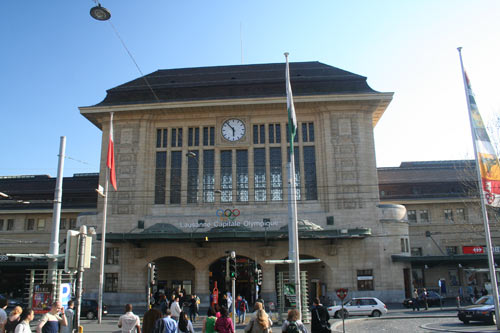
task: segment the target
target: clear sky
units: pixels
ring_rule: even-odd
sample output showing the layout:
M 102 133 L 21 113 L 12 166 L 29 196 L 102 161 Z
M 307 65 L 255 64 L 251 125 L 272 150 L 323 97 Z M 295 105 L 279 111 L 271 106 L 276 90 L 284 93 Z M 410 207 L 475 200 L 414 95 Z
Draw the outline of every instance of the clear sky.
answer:
M 318 61 L 365 76 L 373 90 L 395 93 L 394 98 L 375 129 L 377 166 L 398 166 L 401 161 L 418 161 L 472 158 L 472 147 L 457 47 L 462 45 L 464 60 L 481 113 L 486 122 L 500 114 L 500 0 L 473 0 L 284 1 L 278 0 L 177 1 L 171 0 L 102 0 L 101 4 L 112 12 L 111 22 L 100 22 L 90 18 L 89 11 L 95 4 L 93 0 L 15 0 L 0 3 L 4 18 L 0 22 L 1 53 L 0 97 L 0 175 L 48 174 L 56 177 L 60 135 L 67 137 L 65 175 L 99 171 L 101 131 L 79 114 L 78 107 L 98 104 L 105 96 L 106 90 L 136 78 L 140 74 L 112 28 L 114 26 L 145 75 L 159 69 L 240 64 L 250 64 L 284 62 L 283 52 L 290 51 L 290 61 Z

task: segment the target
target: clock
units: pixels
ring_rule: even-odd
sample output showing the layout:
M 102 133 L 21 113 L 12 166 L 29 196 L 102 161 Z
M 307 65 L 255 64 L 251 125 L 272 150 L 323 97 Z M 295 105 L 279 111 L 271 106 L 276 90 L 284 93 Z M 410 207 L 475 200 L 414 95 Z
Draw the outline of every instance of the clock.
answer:
M 221 128 L 222 136 L 227 140 L 233 142 L 237 141 L 243 138 L 245 134 L 246 130 L 245 125 L 242 120 L 236 119 L 228 119 L 223 123 Z

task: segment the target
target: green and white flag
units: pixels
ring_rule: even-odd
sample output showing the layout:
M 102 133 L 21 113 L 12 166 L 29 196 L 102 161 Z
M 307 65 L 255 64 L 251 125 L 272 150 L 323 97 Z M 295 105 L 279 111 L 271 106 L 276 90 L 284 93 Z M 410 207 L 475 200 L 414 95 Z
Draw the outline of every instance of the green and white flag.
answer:
M 296 115 L 294 107 L 292 92 L 290 80 L 289 69 L 288 57 L 288 53 L 285 53 L 286 63 L 286 87 L 287 101 L 288 119 L 290 139 L 290 154 L 293 154 L 293 144 L 297 129 L 297 122 Z

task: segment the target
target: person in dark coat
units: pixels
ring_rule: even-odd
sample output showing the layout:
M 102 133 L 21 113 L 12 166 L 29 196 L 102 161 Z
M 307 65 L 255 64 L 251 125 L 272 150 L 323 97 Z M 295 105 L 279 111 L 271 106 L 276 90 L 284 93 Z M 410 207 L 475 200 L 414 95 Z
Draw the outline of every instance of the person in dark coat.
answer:
M 311 333 L 324 333 L 330 330 L 330 326 L 329 322 L 330 317 L 327 310 L 320 302 L 319 298 L 316 297 L 313 302 L 313 306 L 311 310 Z

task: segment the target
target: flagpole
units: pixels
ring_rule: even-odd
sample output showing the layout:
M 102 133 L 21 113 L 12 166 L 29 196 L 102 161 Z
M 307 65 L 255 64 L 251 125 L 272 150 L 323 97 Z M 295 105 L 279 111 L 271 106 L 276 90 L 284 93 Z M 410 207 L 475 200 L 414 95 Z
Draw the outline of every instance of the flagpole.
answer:
M 470 124 L 472 135 L 475 158 L 476 169 L 480 198 L 484 226 L 488 260 L 489 269 L 495 308 L 495 320 L 498 331 L 500 329 L 500 315 L 499 310 L 500 308 L 497 282 L 492 245 L 489 223 L 485 201 L 485 197 L 478 156 L 477 139 L 476 139 L 474 123 L 472 117 L 471 106 L 469 96 L 470 92 L 468 87 L 467 80 L 463 64 L 461 52 L 462 47 L 458 47 L 460 61 L 467 103 Z
M 290 160 L 288 164 L 288 182 L 289 186 L 288 195 L 288 217 L 289 255 L 289 259 L 293 261 L 293 274 L 296 299 L 296 308 L 302 318 L 300 278 L 299 246 L 298 241 L 297 210 L 296 194 L 295 173 L 294 150 L 294 134 L 291 129 L 294 125 L 289 114 L 289 122 L 288 127 L 290 143 Z M 293 108 L 293 101 L 291 101 L 291 88 L 288 92 L 290 83 L 289 78 L 288 52 L 284 53 L 286 60 L 287 102 L 290 98 L 290 103 L 289 108 Z

